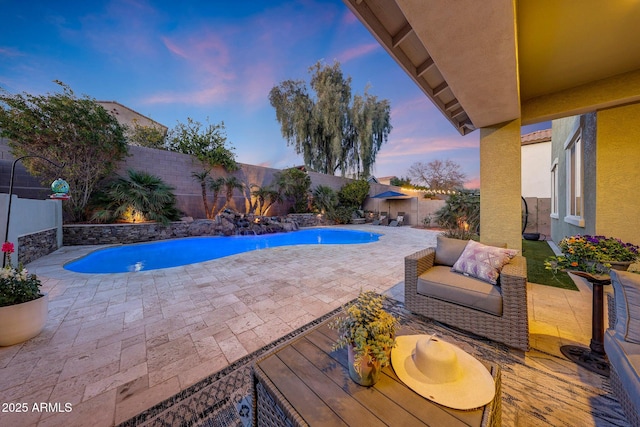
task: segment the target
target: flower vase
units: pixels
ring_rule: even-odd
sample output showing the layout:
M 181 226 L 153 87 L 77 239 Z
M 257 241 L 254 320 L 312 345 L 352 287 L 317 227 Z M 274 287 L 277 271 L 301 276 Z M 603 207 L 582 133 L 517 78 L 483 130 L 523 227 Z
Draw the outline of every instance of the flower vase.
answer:
M 380 362 L 372 358 L 368 355 L 362 358 L 362 360 L 358 366 L 358 370 L 354 365 L 355 357 L 355 352 L 352 346 L 348 346 L 348 355 L 349 373 L 352 380 L 358 384 L 364 386 L 369 387 L 375 384 L 379 380 L 379 376 L 381 371 Z

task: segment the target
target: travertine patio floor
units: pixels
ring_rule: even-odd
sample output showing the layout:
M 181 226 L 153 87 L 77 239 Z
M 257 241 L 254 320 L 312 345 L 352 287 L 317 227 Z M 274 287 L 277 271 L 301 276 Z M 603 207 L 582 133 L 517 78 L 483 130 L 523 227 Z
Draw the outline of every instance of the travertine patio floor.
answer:
M 436 242 L 436 232 L 410 228 L 363 225 L 347 228 L 384 233 L 379 242 L 361 245 L 333 245 L 280 247 L 246 253 L 193 265 L 145 272 L 114 274 L 80 274 L 64 270 L 61 265 L 91 251 L 96 247 L 65 247 L 27 266 L 43 280 L 43 290 L 50 294 L 49 319 L 45 329 L 39 336 L 25 343 L 0 349 L 0 403 L 27 403 L 26 413 L 0 413 L 0 426 L 110 426 L 126 420 L 270 342 L 353 299 L 361 289 L 385 292 L 403 301 L 403 257 Z M 590 338 L 591 292 L 585 282 L 579 282 L 580 292 L 562 290 L 529 283 L 529 301 L 532 347 L 558 356 L 560 344 L 588 344 Z M 59 403 L 58 412 L 34 412 L 33 403 Z M 583 378 L 580 367 L 563 373 Z M 530 351 L 526 357 L 535 357 L 542 352 Z

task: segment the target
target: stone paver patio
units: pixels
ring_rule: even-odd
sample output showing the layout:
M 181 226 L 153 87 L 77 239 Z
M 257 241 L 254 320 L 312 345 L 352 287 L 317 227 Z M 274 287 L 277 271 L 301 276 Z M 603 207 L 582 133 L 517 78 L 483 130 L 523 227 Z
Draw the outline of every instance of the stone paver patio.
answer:
M 91 251 L 96 247 L 65 247 L 30 264 L 28 268 L 42 279 L 44 291 L 50 293 L 49 319 L 45 329 L 39 336 L 25 343 L 0 349 L 0 402 L 28 403 L 27 413 L 0 413 L 0 426 L 84 426 L 89 422 L 94 427 L 118 424 L 180 391 L 253 351 L 353 299 L 361 289 L 388 293 L 403 300 L 403 257 L 436 242 L 436 232 L 410 228 L 361 225 L 347 228 L 384 233 L 379 242 L 361 245 L 327 245 L 280 247 L 246 253 L 193 265 L 145 272 L 113 274 L 83 274 L 66 271 L 61 265 Z M 559 346 L 568 343 L 589 344 L 591 295 L 587 285 L 582 282 L 579 293 L 529 284 L 532 347 L 559 355 Z M 59 403 L 54 412 L 34 412 L 33 403 Z

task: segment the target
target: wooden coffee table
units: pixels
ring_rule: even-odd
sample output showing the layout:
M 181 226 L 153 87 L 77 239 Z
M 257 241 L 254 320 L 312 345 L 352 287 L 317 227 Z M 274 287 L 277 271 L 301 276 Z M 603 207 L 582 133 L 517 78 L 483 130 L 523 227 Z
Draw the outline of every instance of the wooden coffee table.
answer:
M 469 411 L 459 411 L 442 406 L 422 397 L 404 385 L 397 377 L 391 367 L 384 368 L 380 379 L 373 387 L 361 387 L 351 380 L 348 373 L 347 350 L 330 351 L 338 335 L 324 323 L 302 335 L 289 344 L 263 357 L 254 364 L 253 375 L 253 410 L 254 425 L 263 426 L 380 426 L 499 426 L 501 422 L 501 381 L 500 366 L 483 362 L 492 375 L 496 383 L 496 396 L 493 401 L 481 408 Z M 417 333 L 401 329 L 398 335 Z

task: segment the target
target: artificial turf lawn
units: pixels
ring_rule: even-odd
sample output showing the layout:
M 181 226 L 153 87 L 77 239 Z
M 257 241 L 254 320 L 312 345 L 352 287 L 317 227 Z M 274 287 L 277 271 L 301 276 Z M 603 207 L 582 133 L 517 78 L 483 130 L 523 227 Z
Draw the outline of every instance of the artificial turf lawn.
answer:
M 555 274 L 550 270 L 546 270 L 544 264 L 544 260 L 549 257 L 554 255 L 553 251 L 546 241 L 537 241 L 523 240 L 522 246 L 523 248 L 523 255 L 527 261 L 527 269 L 528 281 L 534 283 L 561 288 L 563 289 L 578 290 L 574 282 L 567 273 L 559 272 Z

